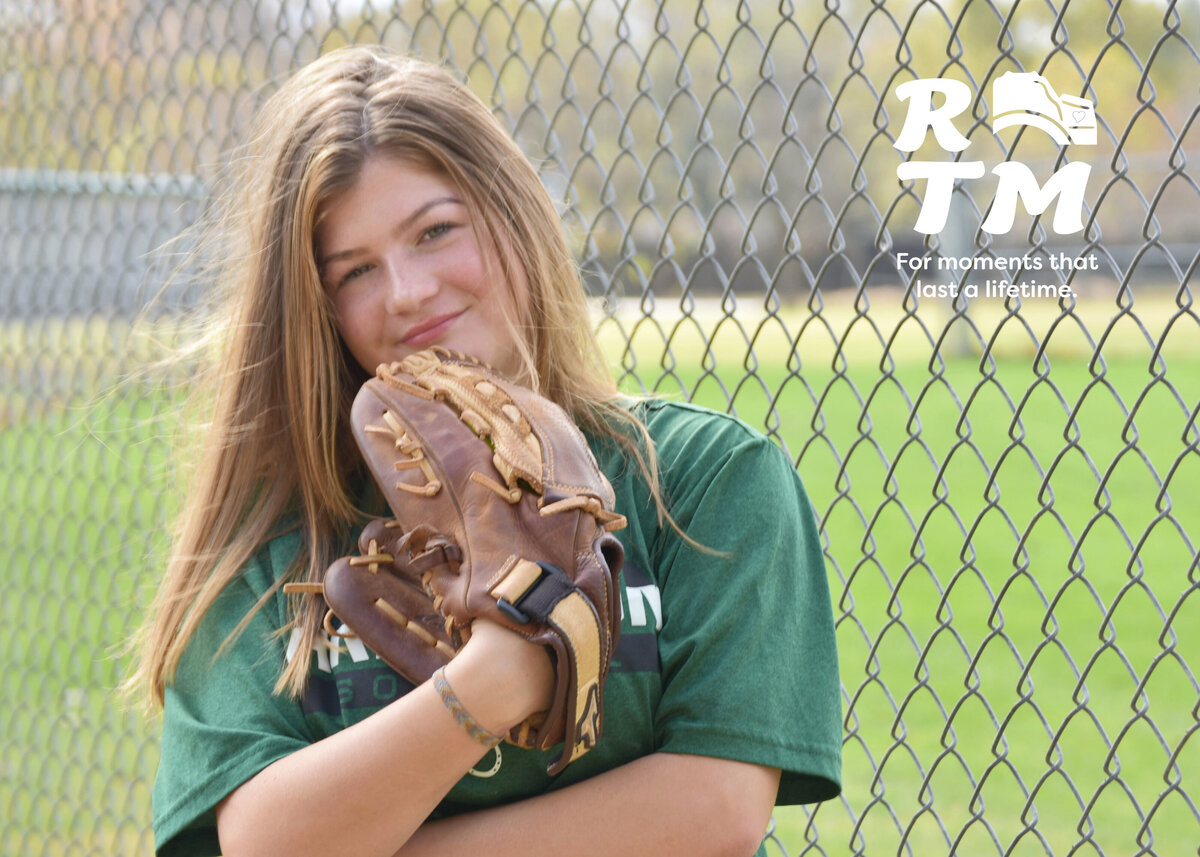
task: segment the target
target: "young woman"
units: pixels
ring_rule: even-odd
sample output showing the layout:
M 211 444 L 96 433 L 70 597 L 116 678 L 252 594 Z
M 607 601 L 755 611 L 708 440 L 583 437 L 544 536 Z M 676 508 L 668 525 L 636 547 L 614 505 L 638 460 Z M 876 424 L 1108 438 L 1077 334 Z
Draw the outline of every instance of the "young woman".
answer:
M 366 47 L 334 51 L 301 70 L 267 102 L 236 174 L 220 233 L 228 240 L 214 283 L 226 293 L 204 447 L 180 520 L 168 571 L 142 639 L 144 653 L 135 679 L 163 708 L 162 754 L 153 797 L 159 854 L 289 855 L 683 855 L 756 853 L 774 804 L 825 800 L 840 791 L 840 698 L 829 595 L 814 515 L 790 461 L 774 445 L 735 419 L 688 405 L 621 398 L 603 364 L 558 217 L 534 170 L 481 102 L 440 68 Z M 552 778 L 545 771 L 553 752 L 482 746 L 459 726 L 431 681 L 412 688 L 356 640 L 332 643 L 320 627 L 324 606 L 318 596 L 282 594 L 287 580 L 319 581 L 333 559 L 352 552 L 359 529 L 382 509 L 348 433 L 348 403 L 373 367 L 435 344 L 475 355 L 562 405 L 584 430 L 625 514 L 621 638 L 606 688 L 605 731 L 597 747 Z M 444 673 L 460 702 L 482 727 L 498 735 L 546 706 L 553 680 L 547 652 L 499 626 L 481 621 Z

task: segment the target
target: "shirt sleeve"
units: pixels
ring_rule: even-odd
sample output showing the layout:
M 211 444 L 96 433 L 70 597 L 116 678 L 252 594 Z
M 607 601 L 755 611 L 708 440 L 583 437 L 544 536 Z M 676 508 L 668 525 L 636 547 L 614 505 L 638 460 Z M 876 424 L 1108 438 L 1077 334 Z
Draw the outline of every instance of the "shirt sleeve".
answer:
M 659 547 L 664 616 L 659 642 L 664 688 L 656 718 L 657 743 L 663 751 L 724 757 L 783 769 L 777 803 L 808 803 L 833 797 L 841 792 L 841 704 L 833 617 L 822 550 L 813 509 L 794 467 L 778 446 L 741 424 L 724 416 L 717 432 L 695 432 L 663 466 L 670 507 L 683 530 L 703 547 L 693 547 L 664 527 Z
M 241 576 L 230 583 L 207 613 L 181 659 L 175 679 L 165 691 L 160 762 L 153 793 L 156 853 L 160 855 L 219 855 L 214 809 L 219 801 L 272 762 L 313 742 L 298 701 L 272 692 L 283 666 L 286 641 L 279 636 L 281 599 L 273 598 L 257 613 L 237 639 L 222 649 L 222 645 L 268 587 L 271 579 L 270 548 L 265 549 L 247 565 Z

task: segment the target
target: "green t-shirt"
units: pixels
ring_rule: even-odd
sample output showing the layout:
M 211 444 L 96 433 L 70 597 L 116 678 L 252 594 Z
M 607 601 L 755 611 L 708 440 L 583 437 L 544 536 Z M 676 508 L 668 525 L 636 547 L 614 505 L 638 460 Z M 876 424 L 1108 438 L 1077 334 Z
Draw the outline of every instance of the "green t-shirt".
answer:
M 636 405 L 656 444 L 665 496 L 680 528 L 711 551 L 697 550 L 660 522 L 644 481 L 611 441 L 593 441 L 593 451 L 616 491 L 616 506 L 630 525 L 617 533 L 627 552 L 621 578 L 622 631 L 605 690 L 604 732 L 598 746 L 553 778 L 545 770 L 557 751 L 529 751 L 502 743 L 453 788 L 434 815 L 440 816 L 513 801 L 566 786 L 656 751 L 716 756 L 783 769 L 777 804 L 808 803 L 836 796 L 840 790 L 840 692 L 830 598 L 815 515 L 791 462 L 775 445 L 734 418 L 684 404 L 658 401 Z M 236 641 L 214 658 L 223 641 L 293 559 L 302 542 L 295 531 L 270 541 L 223 592 L 189 645 L 165 700 L 160 767 L 154 789 L 154 822 L 158 854 L 218 854 L 214 809 L 218 801 L 272 762 L 367 717 L 412 688 L 357 640 L 343 641 L 342 652 L 313 651 L 309 688 L 300 700 L 271 693 L 285 658 L 297 657 L 294 641 L 277 633 L 287 622 L 282 597 L 272 597 Z

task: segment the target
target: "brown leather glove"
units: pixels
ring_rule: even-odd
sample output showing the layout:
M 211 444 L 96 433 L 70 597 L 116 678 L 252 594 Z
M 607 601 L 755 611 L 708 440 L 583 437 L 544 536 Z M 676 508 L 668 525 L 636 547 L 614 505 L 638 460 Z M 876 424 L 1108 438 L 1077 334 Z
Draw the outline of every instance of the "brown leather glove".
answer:
M 564 741 L 563 753 L 548 769 L 555 774 L 596 744 L 602 728 L 603 688 L 619 632 L 618 578 L 624 550 L 610 531 L 625 526 L 625 519 L 613 511 L 614 495 L 578 428 L 560 407 L 468 356 L 435 347 L 379 369 L 357 395 L 350 418 L 355 437 L 398 522 L 397 538 L 382 538 L 379 526 L 371 553 L 389 557 L 371 573 L 369 562 L 331 568 L 325 584 L 327 601 L 338 617 L 399 672 L 425 678 L 430 649 L 444 657 L 438 646 L 418 646 L 413 628 L 428 630 L 420 607 L 403 588 L 419 582 L 445 620 L 445 634 L 436 639 L 455 650 L 467 639 L 472 620 L 483 616 L 551 649 L 555 659 L 556 687 L 550 710 L 519 725 L 507 738 L 520 746 L 545 749 Z M 410 663 L 414 649 L 425 656 L 418 671 Z
M 331 625 L 331 614 L 337 616 L 358 637 L 395 670 L 415 685 L 420 684 L 451 659 L 465 640 L 450 631 L 423 585 L 398 571 L 407 558 L 406 544 L 408 540 L 394 519 L 377 519 L 367 524 L 359 538 L 359 556 L 342 557 L 327 569 L 321 590 L 331 611 L 326 615 L 325 630 L 332 636 L 338 635 Z

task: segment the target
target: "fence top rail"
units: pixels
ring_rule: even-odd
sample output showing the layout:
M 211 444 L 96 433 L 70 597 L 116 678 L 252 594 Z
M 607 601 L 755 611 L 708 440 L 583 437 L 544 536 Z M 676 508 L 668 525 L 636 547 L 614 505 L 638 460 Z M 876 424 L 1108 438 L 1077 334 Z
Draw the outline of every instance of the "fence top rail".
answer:
M 198 176 L 187 174 L 154 173 L 150 174 L 17 168 L 0 168 L 0 193 L 29 193 L 83 195 L 108 194 L 129 196 L 201 198 L 208 194 L 208 186 Z

